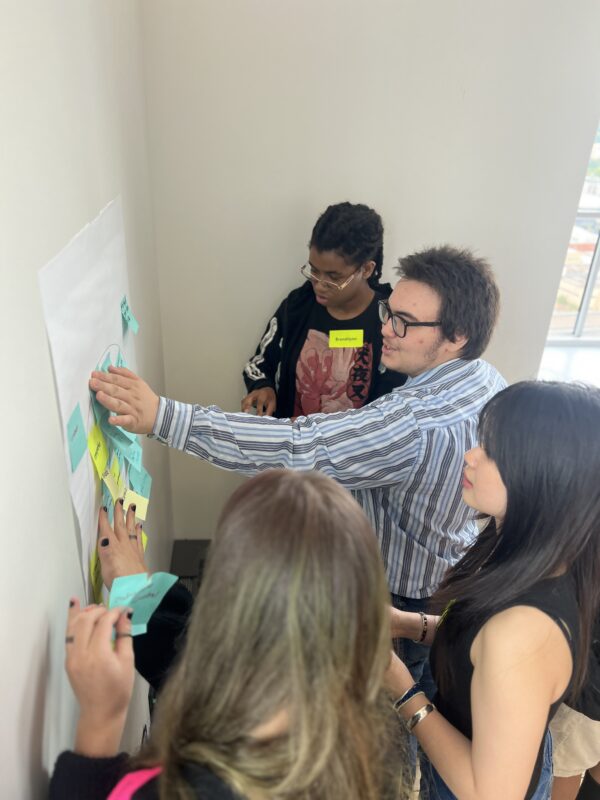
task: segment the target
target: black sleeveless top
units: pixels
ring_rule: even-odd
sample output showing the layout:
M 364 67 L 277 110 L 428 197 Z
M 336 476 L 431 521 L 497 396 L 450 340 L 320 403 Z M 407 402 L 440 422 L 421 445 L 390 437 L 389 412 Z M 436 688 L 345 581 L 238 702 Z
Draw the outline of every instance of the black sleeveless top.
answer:
M 468 738 L 472 740 L 471 683 L 474 669 L 470 659 L 470 648 L 478 632 L 493 615 L 514 606 L 529 606 L 541 610 L 553 619 L 560 627 L 568 641 L 574 664 L 579 631 L 578 612 L 573 577 L 567 573 L 561 576 L 540 581 L 509 603 L 497 608 L 490 614 L 473 622 L 470 626 L 458 629 L 452 622 L 452 615 L 459 606 L 459 601 L 449 609 L 448 615 L 439 626 L 430 654 L 430 660 L 433 676 L 439 686 L 440 662 L 449 656 L 453 661 L 453 673 L 451 686 L 438 692 L 434 701 L 441 714 Z M 543 751 L 542 742 L 525 800 L 532 796 L 539 780 Z M 569 693 L 571 680 L 565 692 L 549 709 L 548 722 L 552 719 L 564 697 Z

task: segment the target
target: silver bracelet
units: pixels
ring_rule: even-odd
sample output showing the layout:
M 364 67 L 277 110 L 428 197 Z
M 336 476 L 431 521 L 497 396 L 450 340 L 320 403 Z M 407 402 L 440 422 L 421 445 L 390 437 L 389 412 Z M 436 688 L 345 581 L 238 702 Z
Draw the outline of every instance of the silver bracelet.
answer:
M 431 703 L 428 703 L 422 707 L 406 721 L 406 729 L 410 734 L 416 726 L 418 724 L 428 715 L 432 712 L 436 710 L 435 706 Z

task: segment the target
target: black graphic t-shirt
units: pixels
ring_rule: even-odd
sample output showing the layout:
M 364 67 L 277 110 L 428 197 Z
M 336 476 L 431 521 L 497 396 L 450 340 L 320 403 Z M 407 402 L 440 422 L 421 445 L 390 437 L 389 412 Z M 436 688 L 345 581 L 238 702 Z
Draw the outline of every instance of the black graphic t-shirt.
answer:
M 324 306 L 315 304 L 309 320 L 307 334 L 296 365 L 296 390 L 294 408 L 294 416 L 323 412 L 327 413 L 362 407 L 367 402 L 373 377 L 374 351 L 374 342 L 378 341 L 377 352 L 380 352 L 381 334 L 381 323 L 378 316 L 377 299 L 375 296 L 365 311 L 353 319 L 339 320 L 332 317 Z

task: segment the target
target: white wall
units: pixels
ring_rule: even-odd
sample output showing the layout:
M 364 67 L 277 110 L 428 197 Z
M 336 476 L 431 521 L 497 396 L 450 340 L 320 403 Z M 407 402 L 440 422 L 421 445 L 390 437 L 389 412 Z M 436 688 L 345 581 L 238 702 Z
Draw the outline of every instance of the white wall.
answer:
M 3 542 L 0 575 L 2 677 L 1 794 L 9 800 L 44 796 L 44 772 L 73 733 L 74 704 L 62 672 L 64 620 L 68 596 L 82 592 L 73 518 L 67 487 L 59 417 L 37 286 L 37 271 L 116 194 L 123 195 L 132 297 L 142 328 L 136 344 L 140 373 L 163 393 L 162 342 L 169 395 L 236 408 L 243 391 L 239 372 L 276 303 L 295 284 L 313 222 L 327 204 L 345 199 L 373 204 L 385 219 L 387 277 L 397 256 L 421 246 L 447 241 L 474 247 L 494 262 L 504 297 L 503 319 L 488 355 L 512 381 L 536 371 L 600 107 L 600 5 L 594 0 L 462 0 L 169 0 L 11 0 L 0 0 L 0 243 L 3 457 L 1 469 Z M 236 480 L 179 454 L 170 455 L 176 535 L 210 535 L 222 501 Z M 169 473 L 163 448 L 147 443 L 145 456 L 153 476 L 151 565 L 166 566 L 170 542 Z M 126 744 L 134 744 L 139 733 L 135 719 Z
M 600 4 L 595 0 L 427 0 L 301 0 L 147 0 L 142 7 L 150 156 L 153 172 L 167 389 L 174 398 L 237 408 L 243 392 L 240 373 L 276 303 L 296 284 L 313 223 L 327 204 L 347 199 L 374 205 L 386 223 L 386 271 L 389 278 L 397 256 L 423 246 L 446 242 L 473 247 L 493 262 L 503 294 L 503 316 L 488 355 L 511 381 L 536 375 L 576 206 L 600 111 Z M 221 503 L 236 479 L 175 452 L 171 457 L 177 536 L 210 534 Z
M 158 386 L 163 386 L 162 341 L 147 160 L 138 7 L 129 0 L 36 0 L 0 3 L 0 251 L 2 371 L 2 413 L 0 609 L 1 613 L 0 794 L 4 800 L 26 800 L 45 797 L 45 772 L 51 767 L 58 750 L 72 743 L 75 705 L 63 671 L 65 621 L 69 596 L 83 596 L 74 518 L 68 490 L 61 427 L 36 272 L 118 193 L 123 196 L 132 304 L 142 326 L 136 344 L 139 368 Z M 170 520 L 168 465 L 163 449 L 145 446 L 145 459 L 155 481 L 148 523 L 151 565 L 168 567 Z M 144 699 L 141 685 L 125 745 L 138 746 Z

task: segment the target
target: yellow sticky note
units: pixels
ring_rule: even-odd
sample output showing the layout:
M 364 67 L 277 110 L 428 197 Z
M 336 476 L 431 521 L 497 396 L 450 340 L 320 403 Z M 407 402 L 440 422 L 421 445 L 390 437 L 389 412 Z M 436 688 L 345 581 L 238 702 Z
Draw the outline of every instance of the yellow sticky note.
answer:
M 135 517 L 144 521 L 146 518 L 149 500 L 141 495 L 128 488 L 126 488 L 123 497 L 125 511 L 132 504 L 136 505 Z
M 147 546 L 148 540 L 146 533 L 142 530 L 141 534 L 143 550 L 145 551 Z
M 120 469 L 119 462 L 117 456 L 113 453 L 110 467 L 110 471 L 117 485 L 119 485 L 122 483 L 120 473 Z
M 109 469 L 105 469 L 101 476 L 111 495 L 114 504 L 122 493 L 119 485 L 115 479 L 113 474 Z
M 101 479 L 107 465 L 109 456 L 107 444 L 100 428 L 97 424 L 93 425 L 88 436 L 88 447 L 98 474 Z
M 103 584 L 100 561 L 96 550 L 95 548 L 90 560 L 90 578 L 93 594 L 94 603 L 102 603 L 103 600 L 102 595 L 102 588 Z
M 329 348 L 349 348 L 362 347 L 364 342 L 364 330 L 330 330 L 329 335 Z

